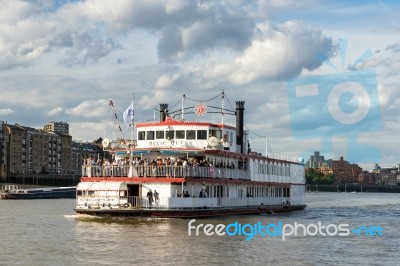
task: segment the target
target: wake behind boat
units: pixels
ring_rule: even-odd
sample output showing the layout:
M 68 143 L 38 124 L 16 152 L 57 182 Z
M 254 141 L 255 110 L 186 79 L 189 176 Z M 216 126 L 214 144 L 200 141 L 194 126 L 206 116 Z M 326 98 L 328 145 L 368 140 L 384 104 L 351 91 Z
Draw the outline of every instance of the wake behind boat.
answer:
M 244 127 L 244 101 L 237 101 L 235 110 L 224 109 L 224 93 L 222 93 L 222 108 L 208 106 L 203 102 L 197 100 L 197 105 L 184 108 L 184 101 L 188 99 L 184 95 L 180 110 L 168 112 L 168 104 L 160 104 L 160 121 L 136 123 L 138 140 L 122 141 L 123 145 L 114 145 L 105 139 L 102 144 L 113 156 L 113 162 L 105 160 L 98 162 L 89 159 L 83 167 L 81 181 L 77 186 L 76 204 L 75 211 L 79 213 L 94 215 L 169 217 L 204 217 L 237 214 L 260 214 L 291 211 L 305 209 L 304 194 L 305 186 L 304 165 L 302 160 L 282 156 L 273 158 L 267 154 L 264 156 L 251 150 Z M 198 121 L 212 108 L 221 115 L 221 123 Z M 124 120 L 131 124 L 133 120 L 133 103 L 124 114 Z M 224 124 L 224 115 L 236 115 L 236 126 Z M 183 115 L 189 111 L 197 115 L 196 121 L 187 121 Z

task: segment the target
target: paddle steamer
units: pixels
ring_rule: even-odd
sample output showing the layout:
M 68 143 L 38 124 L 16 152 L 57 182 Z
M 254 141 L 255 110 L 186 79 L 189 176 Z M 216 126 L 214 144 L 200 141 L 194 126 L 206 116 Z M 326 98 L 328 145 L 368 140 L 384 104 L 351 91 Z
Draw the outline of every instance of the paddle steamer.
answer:
M 203 102 L 198 102 L 195 106 L 184 108 L 183 102 L 186 96 L 182 99 L 182 108 L 173 112 L 168 112 L 168 104 L 159 104 L 160 120 L 156 121 L 136 123 L 136 141 L 125 141 L 122 145 L 103 139 L 103 147 L 113 154 L 113 162 L 105 160 L 100 163 L 88 161 L 83 167 L 81 181 L 77 186 L 76 204 L 75 211 L 82 214 L 142 217 L 177 217 L 182 218 L 205 217 L 240 214 L 261 214 L 305 209 L 305 188 L 304 165 L 301 159 L 279 156 L 264 155 L 251 151 L 247 133 L 244 129 L 244 118 L 245 102 L 237 101 L 235 110 L 224 109 L 224 93 L 222 93 L 222 108 L 208 106 Z M 210 109 L 221 115 L 221 123 L 199 121 Z M 236 125 L 224 124 L 224 115 L 236 115 Z M 196 121 L 187 121 L 183 115 L 189 111 L 197 115 Z

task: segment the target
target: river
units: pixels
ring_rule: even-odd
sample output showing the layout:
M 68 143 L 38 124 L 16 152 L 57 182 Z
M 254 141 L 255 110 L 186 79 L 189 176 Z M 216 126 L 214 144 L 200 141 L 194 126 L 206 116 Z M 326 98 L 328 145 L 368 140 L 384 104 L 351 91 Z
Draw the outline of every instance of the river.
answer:
M 219 235 L 206 236 L 202 230 L 197 237 L 194 230 L 188 235 L 188 219 L 144 219 L 100 218 L 76 215 L 73 210 L 75 201 L 70 199 L 38 200 L 0 200 L 0 230 L 1 238 L 0 265 L 240 265 L 398 265 L 400 252 L 400 194 L 370 193 L 307 193 L 306 198 L 307 206 L 306 210 L 283 214 L 275 214 L 244 216 L 233 216 L 221 218 L 196 220 L 192 225 L 205 224 L 254 224 L 260 222 L 264 224 L 288 224 L 301 223 L 306 225 L 313 224 L 348 224 L 350 229 L 362 226 L 379 226 L 381 235 L 370 236 L 353 234 L 346 236 L 299 235 L 286 238 L 256 235 L 249 241 L 244 235 L 238 236 Z

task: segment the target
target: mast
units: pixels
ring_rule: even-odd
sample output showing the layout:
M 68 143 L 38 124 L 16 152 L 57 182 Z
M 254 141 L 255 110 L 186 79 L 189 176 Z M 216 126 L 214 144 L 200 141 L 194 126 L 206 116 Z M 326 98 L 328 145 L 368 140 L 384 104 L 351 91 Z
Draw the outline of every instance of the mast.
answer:
M 109 104 L 112 108 L 114 115 L 116 121 L 118 126 L 121 137 L 121 142 L 124 143 L 125 143 L 125 141 L 121 127 L 119 122 L 115 108 L 112 100 L 110 98 L 109 103 Z
M 134 114 L 131 119 L 131 124 L 129 124 L 129 127 L 132 126 L 130 137 L 131 145 L 130 144 L 131 148 L 131 155 L 132 153 L 133 139 L 134 123 Z M 134 107 L 134 92 L 132 95 L 132 107 Z M 134 111 L 134 108 L 133 109 Z
M 182 98 L 181 105 L 181 120 L 184 121 L 184 105 L 185 93 Z
M 222 95 L 221 110 L 221 122 L 223 126 L 224 123 L 224 110 L 225 106 L 224 97 L 224 90 L 222 91 Z

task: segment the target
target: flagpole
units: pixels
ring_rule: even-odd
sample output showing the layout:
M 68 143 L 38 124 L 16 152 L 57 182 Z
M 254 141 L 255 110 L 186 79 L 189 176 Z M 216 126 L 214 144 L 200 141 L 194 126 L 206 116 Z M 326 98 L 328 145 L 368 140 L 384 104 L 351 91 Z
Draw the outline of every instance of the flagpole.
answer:
M 133 175 L 133 147 L 134 143 L 133 140 L 134 122 L 134 92 L 132 95 L 132 104 L 131 102 L 132 109 L 132 113 L 130 118 L 131 122 L 129 125 L 129 127 L 132 126 L 130 137 L 130 154 L 129 159 L 130 157 L 130 163 L 129 161 L 130 167 L 128 177 L 133 177 L 134 173 Z
M 131 132 L 131 158 L 132 156 L 132 151 L 133 153 L 132 149 L 133 143 L 133 139 L 134 123 L 134 112 L 133 115 L 131 117 L 131 123 L 132 127 Z M 132 108 L 134 111 L 134 92 L 132 95 Z

